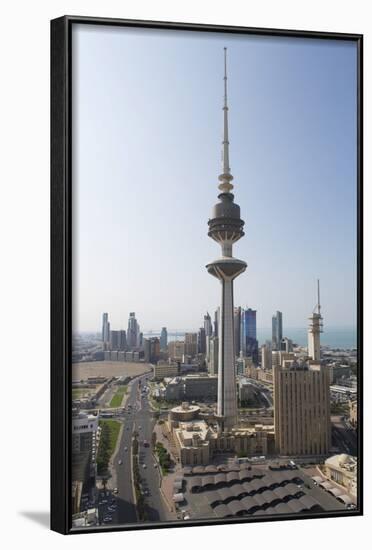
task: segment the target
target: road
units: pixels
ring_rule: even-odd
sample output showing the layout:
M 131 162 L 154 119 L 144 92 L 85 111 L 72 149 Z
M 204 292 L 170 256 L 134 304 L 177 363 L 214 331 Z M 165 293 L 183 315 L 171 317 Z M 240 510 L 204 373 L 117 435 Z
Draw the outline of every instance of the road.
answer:
M 162 496 L 160 492 L 160 475 L 153 456 L 151 446 L 151 438 L 155 422 L 152 412 L 149 405 L 147 392 L 142 395 L 139 391 L 139 396 L 138 409 L 136 413 L 136 429 L 139 435 L 139 451 L 140 473 L 142 480 L 142 487 L 148 494 L 145 499 L 147 516 L 149 521 L 162 521 L 170 519 Z M 149 442 L 149 447 L 144 446 L 144 441 Z
M 132 453 L 132 440 L 134 431 L 138 433 L 141 486 L 142 490 L 146 492 L 145 503 L 148 521 L 162 521 L 167 518 L 167 512 L 159 489 L 160 481 L 158 470 L 154 466 L 154 460 L 151 449 L 151 437 L 155 421 L 149 405 L 147 397 L 143 396 L 141 391 L 149 375 L 147 373 L 129 382 L 128 387 L 128 394 L 125 406 L 126 410 L 121 416 L 115 418 L 123 420 L 124 424 L 113 466 L 117 494 L 100 492 L 99 518 L 101 523 L 106 515 L 112 516 L 112 524 L 138 523 L 138 517 L 133 492 L 131 463 Z M 146 439 L 149 443 L 149 448 L 142 445 Z M 109 508 L 114 499 L 114 509 Z
M 353 456 L 357 456 L 358 452 L 358 446 L 357 431 L 351 427 L 348 423 L 342 420 L 338 417 L 332 417 L 332 445 L 336 446 L 343 453 L 349 454 Z

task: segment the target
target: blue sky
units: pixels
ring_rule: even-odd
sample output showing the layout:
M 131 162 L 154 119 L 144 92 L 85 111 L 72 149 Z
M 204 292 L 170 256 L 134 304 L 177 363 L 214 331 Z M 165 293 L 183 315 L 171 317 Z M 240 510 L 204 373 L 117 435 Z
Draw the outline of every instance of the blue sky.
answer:
M 284 326 L 305 326 L 316 301 L 316 278 L 320 278 L 325 326 L 349 326 L 355 324 L 356 314 L 356 46 L 350 42 L 131 29 L 76 25 L 73 34 L 73 191 L 74 329 L 99 330 L 102 311 L 108 311 L 114 328 L 126 328 L 129 311 L 135 311 L 144 330 L 162 327 L 198 329 L 205 311 L 213 312 L 220 300 L 219 283 L 204 269 L 207 262 L 219 256 L 220 247 L 207 236 L 207 222 L 218 195 L 218 175 L 221 171 L 223 76 L 223 46 L 228 48 L 230 160 L 236 202 L 240 205 L 246 235 L 234 246 L 234 255 L 248 263 L 247 271 L 235 281 L 235 304 L 256 308 L 258 326 L 269 327 L 274 311 L 282 310 Z

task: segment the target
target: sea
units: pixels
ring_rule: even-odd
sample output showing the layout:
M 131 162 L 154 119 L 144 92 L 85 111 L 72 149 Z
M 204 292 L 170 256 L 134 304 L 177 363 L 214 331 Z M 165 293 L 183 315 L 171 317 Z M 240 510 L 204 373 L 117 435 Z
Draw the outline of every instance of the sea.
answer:
M 334 349 L 341 349 L 348 350 L 357 348 L 357 331 L 355 327 L 325 327 L 321 337 L 321 345 Z M 307 346 L 307 327 L 287 327 L 283 332 L 283 336 L 287 337 L 300 346 Z M 257 338 L 260 345 L 264 344 L 267 340 L 271 340 L 271 328 L 263 328 L 257 327 Z M 179 340 L 183 340 L 185 332 L 198 332 L 194 329 L 186 329 L 182 330 L 177 329 L 177 331 L 168 330 L 168 341 Z M 160 331 L 156 330 L 144 333 L 145 338 L 160 336 Z

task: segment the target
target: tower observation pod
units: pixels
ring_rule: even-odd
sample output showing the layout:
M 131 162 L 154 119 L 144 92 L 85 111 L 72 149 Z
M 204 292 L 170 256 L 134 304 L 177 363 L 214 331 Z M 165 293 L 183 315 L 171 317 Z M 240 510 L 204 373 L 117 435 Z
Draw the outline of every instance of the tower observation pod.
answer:
M 218 187 L 221 192 L 218 196 L 219 201 L 213 208 L 212 215 L 208 222 L 209 230 L 207 235 L 221 245 L 221 257 L 209 263 L 206 267 L 209 273 L 219 279 L 221 286 L 221 297 L 219 343 L 217 416 L 220 431 L 228 431 L 237 425 L 237 401 L 234 332 L 233 280 L 244 271 L 248 265 L 243 261 L 233 257 L 233 244 L 244 236 L 243 226 L 244 222 L 240 216 L 240 207 L 234 201 L 234 196 L 231 192 L 233 187 L 229 163 L 228 116 L 227 93 L 227 77 L 226 48 L 224 48 L 224 94 L 223 115 L 224 123 L 222 149 L 222 172 L 219 178 L 219 183 Z

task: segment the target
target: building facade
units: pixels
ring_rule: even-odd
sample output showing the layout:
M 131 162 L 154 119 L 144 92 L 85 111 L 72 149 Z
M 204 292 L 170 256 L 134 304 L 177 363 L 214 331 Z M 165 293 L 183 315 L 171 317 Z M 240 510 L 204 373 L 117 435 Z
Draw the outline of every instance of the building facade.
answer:
M 276 448 L 278 453 L 286 456 L 327 455 L 331 446 L 329 370 L 325 366 L 313 364 L 300 366 L 294 361 L 284 361 L 285 366 L 274 366 L 274 417 Z

